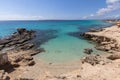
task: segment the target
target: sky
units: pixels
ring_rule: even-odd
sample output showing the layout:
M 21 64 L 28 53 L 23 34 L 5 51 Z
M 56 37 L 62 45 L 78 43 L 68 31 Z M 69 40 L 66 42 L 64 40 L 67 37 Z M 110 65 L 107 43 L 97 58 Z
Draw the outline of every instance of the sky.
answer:
M 59 19 L 65 20 L 82 19 L 99 19 L 116 18 L 120 18 L 120 0 L 0 0 L 0 20 L 44 20 Z

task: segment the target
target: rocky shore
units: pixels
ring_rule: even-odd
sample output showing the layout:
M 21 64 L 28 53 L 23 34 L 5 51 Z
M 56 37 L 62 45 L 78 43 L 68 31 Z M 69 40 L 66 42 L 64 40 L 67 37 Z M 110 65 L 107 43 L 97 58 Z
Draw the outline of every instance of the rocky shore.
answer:
M 111 27 L 105 28 L 101 31 L 94 32 L 90 31 L 92 32 L 87 32 L 82 35 L 83 37 L 89 40 L 91 40 L 97 43 L 96 47 L 97 49 L 110 52 L 117 51 L 117 52 L 120 51 L 120 40 L 119 39 L 120 35 L 119 37 L 120 31 L 118 24 L 120 24 L 120 22 L 115 22 L 115 25 Z
M 88 32 L 81 34 L 81 36 L 96 43 L 96 49 L 102 50 L 103 51 L 107 53 L 108 54 L 103 54 L 95 53 L 97 54 L 92 54 L 93 50 L 91 49 L 86 48 L 85 51 L 85 52 L 87 56 L 84 57 L 78 61 L 63 64 L 45 63 L 41 61 L 42 62 L 37 62 L 37 60 L 32 56 L 43 51 L 46 51 L 43 49 L 37 48 L 33 41 L 32 40 L 36 37 L 35 32 L 36 31 L 32 31 L 24 29 L 17 29 L 17 32 L 13 34 L 13 35 L 6 39 L 2 39 L 0 42 L 0 50 L 1 48 L 0 55 L 0 80 L 119 80 L 120 78 L 120 53 L 120 31 L 119 26 L 120 22 L 115 22 L 113 21 L 115 25 L 114 25 L 110 27 L 99 29 L 93 29 Z M 75 36 L 78 36 L 76 33 L 75 34 Z M 20 66 L 20 70 L 19 68 Z
M 110 21 L 113 22 L 115 25 L 112 26 L 107 28 L 102 28 L 102 30 L 90 31 L 80 35 L 82 36 L 86 39 L 91 40 L 96 43 L 96 44 L 95 48 L 99 50 L 105 51 L 106 52 L 111 53 L 107 58 L 112 60 L 119 59 L 120 59 L 120 55 L 119 57 L 120 51 L 120 39 L 119 41 L 120 37 L 120 31 L 119 27 L 120 21 Z
M 83 34 L 81 34 L 81 36 L 96 43 L 96 49 L 102 50 L 103 51 L 107 53 L 108 54 L 91 54 L 92 50 L 90 49 L 85 49 L 85 53 L 89 54 L 80 60 L 81 62 L 81 66 L 79 66 L 79 69 L 75 70 L 71 71 L 73 72 L 64 73 L 58 76 L 50 76 L 46 77 L 46 79 L 44 80 L 120 80 L 120 70 L 119 72 L 120 66 L 120 39 L 119 41 L 120 37 L 120 25 L 119 27 L 120 22 L 118 21 L 109 21 L 111 22 L 115 24 L 116 25 L 114 25 L 110 27 L 105 28 L 97 30 L 94 30 L 96 29 L 90 31 Z
M 29 30 L 23 29 L 25 28 L 21 28 L 16 30 L 18 31 L 12 34 L 12 35 L 7 38 L 1 39 L 0 42 L 0 80 L 9 80 L 10 78 L 8 74 L 9 73 L 13 71 L 17 68 L 21 66 L 32 66 L 36 63 L 35 62 L 33 58 L 33 55 L 35 55 L 43 51 L 46 51 L 43 49 L 35 47 L 37 46 L 31 41 L 36 37 L 35 32 L 36 31 Z

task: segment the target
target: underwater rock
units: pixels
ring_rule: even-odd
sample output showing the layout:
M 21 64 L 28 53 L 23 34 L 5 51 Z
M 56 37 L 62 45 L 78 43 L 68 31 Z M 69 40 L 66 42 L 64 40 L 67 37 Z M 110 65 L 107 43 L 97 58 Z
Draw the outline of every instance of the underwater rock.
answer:
M 91 32 L 99 32 L 105 30 L 102 28 L 92 28 L 88 30 Z
M 32 56 L 33 56 L 41 52 L 45 52 L 46 51 L 42 48 L 38 48 L 40 49 L 35 49 L 29 54 Z
M 85 33 L 81 32 L 77 31 L 79 32 L 71 32 L 67 33 L 68 35 L 79 38 L 80 40 L 84 34 Z
M 32 41 L 35 45 L 37 47 L 41 46 L 39 45 L 46 43 L 44 42 L 48 42 L 48 41 L 57 37 L 57 33 L 58 31 L 57 30 L 53 30 L 49 29 L 50 30 L 36 30 L 36 36 Z
M 84 53 L 89 54 L 90 54 L 94 51 L 92 49 L 86 48 L 85 50 L 84 48 Z

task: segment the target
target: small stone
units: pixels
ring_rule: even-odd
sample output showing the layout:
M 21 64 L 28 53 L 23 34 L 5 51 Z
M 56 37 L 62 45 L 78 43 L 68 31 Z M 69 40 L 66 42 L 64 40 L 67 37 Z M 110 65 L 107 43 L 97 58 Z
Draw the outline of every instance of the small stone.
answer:
M 81 75 L 77 75 L 77 78 L 81 77 Z
M 29 61 L 28 64 L 29 66 L 33 66 L 35 63 L 35 61 Z
M 90 54 L 94 51 L 92 49 L 86 48 L 88 49 L 84 49 L 84 53 L 89 54 Z
M 99 64 L 104 65 L 105 65 L 104 61 L 100 61 Z

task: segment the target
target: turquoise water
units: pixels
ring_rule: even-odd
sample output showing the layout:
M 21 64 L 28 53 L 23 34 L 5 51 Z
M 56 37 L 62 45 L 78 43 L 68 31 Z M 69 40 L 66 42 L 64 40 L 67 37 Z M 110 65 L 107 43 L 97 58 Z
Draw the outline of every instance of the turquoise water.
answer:
M 50 30 L 48 31 L 56 30 L 56 32 L 51 34 L 53 34 L 57 36 L 53 38 L 51 38 L 44 43 L 39 46 L 40 47 L 44 48 L 47 51 L 40 53 L 42 54 L 38 54 L 37 57 L 40 58 L 44 59 L 45 61 L 52 62 L 60 62 L 73 60 L 77 60 L 86 55 L 83 52 L 85 48 L 92 48 L 94 51 L 94 53 L 104 53 L 95 49 L 93 44 L 89 43 L 88 41 L 81 38 L 79 38 L 75 36 L 68 35 L 68 33 L 73 32 L 82 32 L 86 31 L 90 28 L 95 27 L 105 27 L 111 25 L 110 23 L 106 23 L 101 21 L 89 20 L 84 21 L 80 20 L 75 20 L 77 21 L 0 21 L 0 37 L 2 38 L 9 35 L 15 31 L 16 31 L 17 28 L 25 28 L 35 30 Z M 46 36 L 43 36 L 41 35 L 37 37 L 48 37 L 52 35 L 50 34 Z

